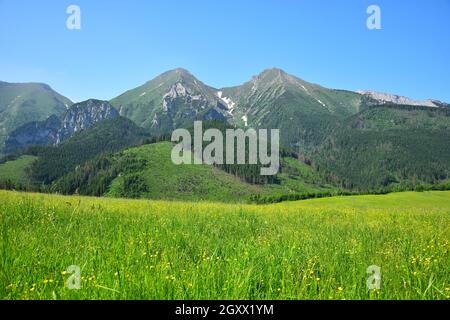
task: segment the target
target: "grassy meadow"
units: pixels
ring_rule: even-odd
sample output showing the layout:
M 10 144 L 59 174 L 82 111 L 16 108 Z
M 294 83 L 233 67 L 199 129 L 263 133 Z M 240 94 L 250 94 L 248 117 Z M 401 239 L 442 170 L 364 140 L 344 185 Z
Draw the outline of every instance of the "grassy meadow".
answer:
M 24 155 L 13 161 L 8 161 L 0 165 L 0 181 L 4 181 L 9 180 L 14 183 L 19 183 L 26 184 L 29 182 L 29 178 L 27 175 L 26 170 L 29 168 L 33 161 L 37 159 L 37 157 L 26 155 Z
M 291 202 L 265 206 L 200 202 L 179 202 L 73 197 L 0 191 L 0 299 L 450 299 L 450 192 L 401 193 L 376 196 L 342 197 Z M 370 275 L 365 272 L 371 264 L 381 267 L 381 290 L 368 290 L 365 283 Z M 70 290 L 64 286 L 70 275 L 66 270 L 71 264 L 81 267 L 81 289 Z

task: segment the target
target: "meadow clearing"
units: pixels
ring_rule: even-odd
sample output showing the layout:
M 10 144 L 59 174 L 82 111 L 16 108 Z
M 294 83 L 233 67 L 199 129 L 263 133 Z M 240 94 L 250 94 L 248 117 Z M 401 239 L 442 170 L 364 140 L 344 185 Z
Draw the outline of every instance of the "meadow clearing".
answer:
M 386 195 L 341 197 L 290 202 L 264 206 L 199 202 L 180 202 L 73 197 L 0 191 L 0 299 L 450 299 L 450 192 L 399 193 Z M 366 271 L 371 264 L 381 267 L 381 289 L 368 291 L 366 284 L 369 275 Z M 81 269 L 81 289 L 69 290 L 65 284 L 70 276 L 66 268 L 77 264 Z

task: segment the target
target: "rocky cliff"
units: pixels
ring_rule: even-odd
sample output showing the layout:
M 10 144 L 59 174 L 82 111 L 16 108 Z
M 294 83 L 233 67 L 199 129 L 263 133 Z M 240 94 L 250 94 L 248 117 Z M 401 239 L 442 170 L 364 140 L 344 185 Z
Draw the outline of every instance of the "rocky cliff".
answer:
M 12 153 L 29 145 L 56 145 L 69 138 L 78 132 L 88 129 L 98 122 L 119 117 L 119 112 L 106 101 L 90 99 L 90 100 L 75 104 L 68 109 L 61 119 L 53 115 L 44 121 L 27 123 L 14 131 L 9 135 L 5 143 L 4 153 Z
M 55 144 L 58 144 L 64 140 L 71 137 L 76 133 L 87 129 L 96 123 L 108 119 L 118 118 L 119 114 L 118 111 L 107 102 L 105 101 L 91 99 L 74 105 L 73 105 L 64 116 L 62 121 L 62 125 L 57 134 Z

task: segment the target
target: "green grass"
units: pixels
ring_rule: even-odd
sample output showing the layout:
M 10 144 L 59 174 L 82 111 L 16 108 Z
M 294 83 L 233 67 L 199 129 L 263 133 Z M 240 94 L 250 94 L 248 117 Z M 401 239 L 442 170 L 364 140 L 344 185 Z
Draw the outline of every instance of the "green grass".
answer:
M 2 164 L 0 164 L 0 181 L 4 181 L 9 180 L 15 184 L 19 183 L 20 184 L 25 184 L 29 182 L 29 179 L 26 173 L 26 169 L 30 167 L 31 163 L 37 159 L 37 157 L 25 155 L 13 161 L 9 161 Z
M 426 192 L 410 192 L 392 193 L 384 195 L 347 196 L 327 198 L 308 200 L 300 202 L 284 203 L 279 205 L 288 206 L 298 206 L 300 205 L 305 208 L 320 206 L 322 208 L 329 208 L 327 209 L 340 208 L 367 209 L 407 209 L 433 209 L 438 208 L 450 210 L 450 191 L 428 191 Z
M 70 197 L 0 191 L 0 299 L 448 299 L 450 295 L 449 248 L 450 226 L 450 192 L 405 193 L 382 196 L 341 197 L 263 206 L 232 204 L 155 201 Z M 382 282 L 381 290 L 368 291 L 366 287 L 366 268 L 371 265 L 381 266 Z M 81 266 L 81 290 L 70 290 L 64 287 L 69 275 L 64 273 L 71 264 Z

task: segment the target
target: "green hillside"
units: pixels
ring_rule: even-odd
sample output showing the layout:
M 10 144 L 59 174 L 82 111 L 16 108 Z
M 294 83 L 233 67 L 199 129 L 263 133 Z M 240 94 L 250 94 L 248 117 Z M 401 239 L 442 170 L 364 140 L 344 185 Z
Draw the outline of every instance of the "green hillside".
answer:
M 83 166 L 59 179 L 53 186 L 53 190 L 65 194 L 79 193 L 85 195 L 137 198 L 189 200 L 194 201 L 202 200 L 232 202 L 246 202 L 256 195 L 276 197 L 280 195 L 292 193 L 310 193 L 336 190 L 324 183 L 312 168 L 292 158 L 283 158 L 282 163 L 283 170 L 277 177 L 277 183 L 258 185 L 247 183 L 237 177 L 215 167 L 207 165 L 176 165 L 172 163 L 171 154 L 173 145 L 169 142 L 161 142 L 129 149 L 112 156 L 100 157 L 87 163 Z
M 203 200 L 228 201 L 244 201 L 249 199 L 252 194 L 260 192 L 261 187 L 248 184 L 212 166 L 204 165 L 178 165 L 173 164 L 170 157 L 172 148 L 172 144 L 168 142 L 162 142 L 129 149 L 110 157 L 102 158 L 87 164 L 83 167 L 65 176 L 55 184 L 54 189 L 64 193 L 71 193 L 75 192 L 88 195 L 106 195 L 112 197 L 117 197 L 188 200 L 195 201 Z M 95 193 L 100 190 L 99 194 Z
M 346 121 L 344 125 L 338 126 L 322 146 L 319 152 L 314 155 L 315 167 L 328 176 L 330 182 L 346 188 L 365 190 L 387 187 L 403 189 L 413 187 L 418 184 L 425 183 L 429 184 L 438 183 L 450 178 L 450 110 L 433 108 L 409 106 L 392 106 L 371 107 Z
M 120 161 L 126 162 L 128 167 L 112 183 L 108 195 L 116 197 L 124 197 L 131 196 L 146 197 L 154 199 L 204 200 L 214 200 L 218 201 L 238 199 L 248 199 L 251 194 L 259 192 L 260 187 L 244 183 L 232 176 L 212 166 L 204 165 L 174 165 L 170 157 L 173 144 L 165 142 L 127 150 L 122 155 Z M 141 192 L 132 189 L 136 187 L 135 180 L 142 181 L 145 189 Z M 126 170 L 139 163 L 143 164 L 139 170 Z
M 277 176 L 279 183 L 268 185 L 274 194 L 305 193 L 310 193 L 328 191 L 338 191 L 338 188 L 326 182 L 313 167 L 302 162 L 295 158 L 289 157 L 283 157 L 281 160 L 281 171 Z
M 22 172 L 22 176 L 33 182 L 34 190 L 48 191 L 66 194 L 80 193 L 84 195 L 137 198 L 184 200 L 198 201 L 202 200 L 232 202 L 248 202 L 258 196 L 258 200 L 267 198 L 277 199 L 286 194 L 308 194 L 337 191 L 334 187 L 324 181 L 311 166 L 305 164 L 294 158 L 287 157 L 281 158 L 281 169 L 278 175 L 264 183 L 253 184 L 248 182 L 251 177 L 242 173 L 242 168 L 235 172 L 229 168 L 204 165 L 174 165 L 171 160 L 172 142 L 162 142 L 133 147 L 145 141 L 152 141 L 145 131 L 126 118 L 121 117 L 114 119 L 106 120 L 96 124 L 90 129 L 80 132 L 56 146 L 30 146 L 20 154 L 31 155 L 36 157 L 27 170 Z M 248 175 L 259 174 L 259 168 L 249 168 Z M 15 179 L 11 179 L 8 188 L 21 186 L 14 185 Z M 4 171 L 4 176 L 8 177 L 8 172 Z
M 137 126 L 131 121 L 122 117 L 106 120 L 95 124 L 88 130 L 79 132 L 69 139 L 56 146 L 48 147 L 40 147 L 30 148 L 27 152 L 37 155 L 40 158 L 31 166 L 31 172 L 33 181 L 49 185 L 57 179 L 70 172 L 79 166 L 101 154 L 117 152 L 131 146 L 138 144 L 148 136 L 145 131 Z
M 28 172 L 30 168 L 32 163 L 38 158 L 34 156 L 24 155 L 17 159 L 8 161 L 4 163 L 0 164 L 0 184 L 5 186 L 10 182 L 14 185 L 26 185 L 30 183 Z
M 43 121 L 52 115 L 61 116 L 72 103 L 70 100 L 64 97 L 53 90 L 47 84 L 33 83 L 12 83 L 0 82 L 0 150 L 8 134 L 15 129 L 27 123 L 35 121 Z
M 113 197 L 164 199 L 190 200 L 194 201 L 205 200 L 228 201 L 247 201 L 251 194 L 259 192 L 260 187 L 244 183 L 232 176 L 212 166 L 204 165 L 178 165 L 173 164 L 170 157 L 172 149 L 172 144 L 168 142 L 162 142 L 129 149 L 112 156 L 108 156 L 91 161 L 84 166 L 68 174 L 57 182 L 53 187 L 55 191 L 71 194 L 75 192 L 87 195 L 105 195 Z

